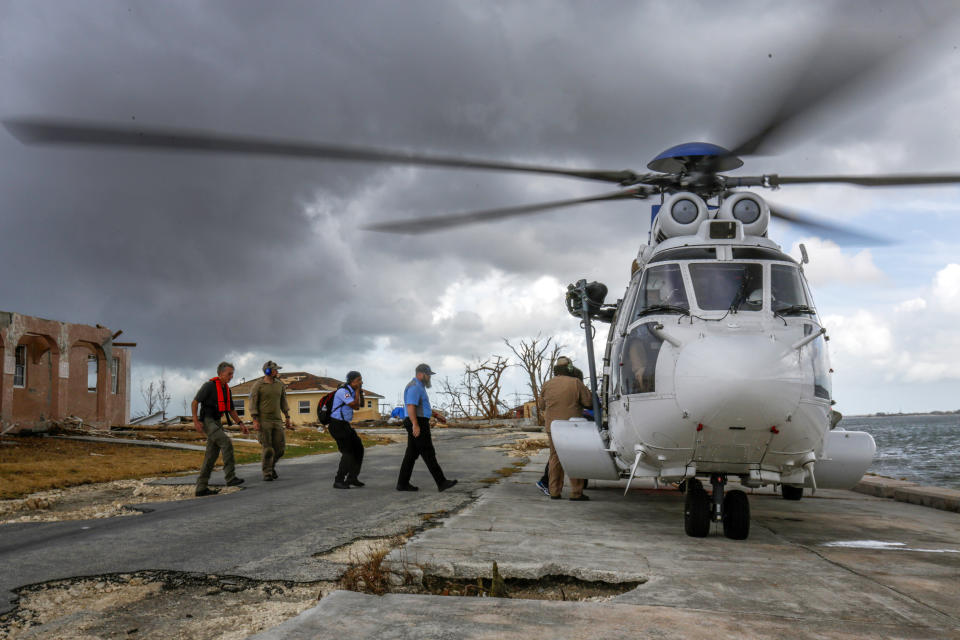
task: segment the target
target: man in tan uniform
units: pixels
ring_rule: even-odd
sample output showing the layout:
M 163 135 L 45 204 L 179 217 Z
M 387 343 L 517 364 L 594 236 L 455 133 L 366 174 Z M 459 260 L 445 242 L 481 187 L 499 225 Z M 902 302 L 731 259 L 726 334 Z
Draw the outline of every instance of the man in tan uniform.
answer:
M 276 462 L 283 456 L 285 449 L 285 441 L 284 426 L 292 430 L 289 405 L 286 397 L 285 386 L 278 378 L 281 367 L 271 360 L 263 364 L 264 377 L 253 385 L 250 394 L 250 412 L 254 428 L 259 431 L 259 441 L 262 447 L 262 471 L 264 481 L 274 481 L 278 476 L 275 469 Z M 281 419 L 281 412 L 286 419 Z
M 582 416 L 583 408 L 591 406 L 592 396 L 581 380 L 576 377 L 572 361 L 566 357 L 562 356 L 557 359 L 553 370 L 554 376 L 543 385 L 540 404 L 544 412 L 545 426 L 548 437 L 550 452 L 549 463 L 549 491 L 551 499 L 560 499 L 564 481 L 564 472 L 550 436 L 551 424 L 554 420 L 564 420 Z M 571 488 L 570 499 L 576 501 L 589 500 L 583 493 L 584 479 L 570 478 Z

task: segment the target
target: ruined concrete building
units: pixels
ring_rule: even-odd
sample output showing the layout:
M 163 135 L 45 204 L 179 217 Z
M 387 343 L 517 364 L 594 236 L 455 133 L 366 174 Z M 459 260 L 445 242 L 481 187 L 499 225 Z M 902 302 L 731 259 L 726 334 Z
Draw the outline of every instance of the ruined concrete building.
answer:
M 51 421 L 59 421 L 73 417 L 81 419 L 84 423 L 102 427 L 127 423 L 129 419 L 130 395 L 130 351 L 126 348 L 136 344 L 115 342 L 121 331 L 113 332 L 106 327 L 72 324 L 0 311 L 0 360 L 4 364 L 0 382 L 0 431 L 16 432 L 21 430 L 42 428 Z

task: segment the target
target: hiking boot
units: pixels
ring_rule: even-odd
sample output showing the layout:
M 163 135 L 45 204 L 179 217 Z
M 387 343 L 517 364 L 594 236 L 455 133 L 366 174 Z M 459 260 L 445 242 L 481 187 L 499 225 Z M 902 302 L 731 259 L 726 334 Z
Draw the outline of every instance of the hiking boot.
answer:
M 279 477 L 276 471 L 275 470 L 271 472 L 272 478 L 272 479 L 276 480 Z
M 401 491 L 414 492 L 419 490 L 419 488 L 411 484 L 408 484 L 404 486 L 396 486 L 397 491 Z
M 238 477 L 234 477 L 234 478 L 226 482 L 226 485 L 232 487 L 234 486 L 238 486 L 244 483 L 244 479 Z
M 438 492 L 442 492 L 454 486 L 459 482 L 456 479 L 452 480 L 447 479 L 449 480 L 445 480 L 438 488 Z
M 583 494 L 579 495 L 581 496 L 575 497 L 571 497 L 570 500 L 573 501 L 589 501 L 590 499 L 587 495 Z
M 335 481 L 332 486 L 336 489 L 348 489 L 351 487 L 347 483 L 339 481 Z
M 536 485 L 541 491 L 545 495 L 549 496 L 550 494 L 548 486 L 541 481 L 543 480 L 537 480 Z
M 200 497 L 204 496 L 215 495 L 219 493 L 219 489 L 212 489 L 208 487 L 201 489 L 197 489 L 195 492 L 195 496 Z
M 553 500 L 558 500 L 562 498 L 562 496 L 560 495 L 552 495 L 549 497 Z
M 273 475 L 265 475 L 264 477 L 263 475 L 263 480 L 269 482 L 274 480 L 274 479 Z

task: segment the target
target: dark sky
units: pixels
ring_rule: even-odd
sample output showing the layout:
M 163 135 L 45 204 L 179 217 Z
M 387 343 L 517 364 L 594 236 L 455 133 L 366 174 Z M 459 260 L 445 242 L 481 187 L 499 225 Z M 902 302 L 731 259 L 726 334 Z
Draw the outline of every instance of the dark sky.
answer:
M 40 115 L 201 129 L 227 133 L 383 147 L 575 167 L 643 170 L 650 157 L 673 144 L 700 139 L 732 145 L 775 97 L 797 90 L 798 70 L 821 54 L 815 76 L 857 56 L 868 56 L 936 21 L 937 5 L 896 3 L 435 2 L 141 2 L 0 0 L 0 118 Z M 188 379 L 230 354 L 330 368 L 333 376 L 357 361 L 382 369 L 380 385 L 389 386 L 423 358 L 446 363 L 492 352 L 501 339 L 576 330 L 556 297 L 540 315 L 525 306 L 525 287 L 545 277 L 562 286 L 582 276 L 607 279 L 615 296 L 625 286 L 629 263 L 648 230 L 646 204 L 602 204 L 415 238 L 361 230 L 369 222 L 587 195 L 611 189 L 606 184 L 555 178 L 267 158 L 25 147 L 0 130 L 0 247 L 5 273 L 0 290 L 0 308 L 43 317 L 108 325 L 137 343 L 136 366 L 179 371 Z M 938 41 L 930 57 L 874 87 L 870 98 L 811 120 L 782 144 L 790 154 L 748 165 L 752 173 L 856 171 L 843 153 L 865 136 L 898 152 L 865 159 L 862 168 L 888 171 L 945 167 L 956 149 L 936 149 L 937 133 L 922 113 L 939 108 L 931 96 L 904 115 L 902 99 L 956 51 Z M 471 308 L 471 296 L 486 286 L 496 290 Z

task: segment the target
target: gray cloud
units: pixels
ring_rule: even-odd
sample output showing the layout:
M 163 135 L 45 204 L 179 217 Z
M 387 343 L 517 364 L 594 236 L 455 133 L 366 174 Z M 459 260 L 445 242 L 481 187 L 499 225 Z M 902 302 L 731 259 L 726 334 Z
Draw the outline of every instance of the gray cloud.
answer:
M 857 34 L 909 35 L 930 18 L 895 3 L 844 3 L 813 6 L 776 3 L 496 2 L 206 2 L 91 2 L 0 2 L 0 116 L 49 115 L 163 125 L 584 167 L 640 169 L 663 148 L 696 138 L 731 144 L 800 61 L 826 25 L 859 25 Z M 413 349 L 432 349 L 431 310 L 450 283 L 496 270 L 533 277 L 551 273 L 563 283 L 584 276 L 611 279 L 611 298 L 619 294 L 638 244 L 645 236 L 649 212 L 646 203 L 598 205 L 412 239 L 359 231 L 371 221 L 565 198 L 609 190 L 608 185 L 480 172 L 408 169 L 358 164 L 177 154 L 28 148 L 0 134 L 0 250 L 6 267 L 25 277 L 4 277 L 2 307 L 30 314 L 110 325 L 139 343 L 138 363 L 200 369 L 231 351 L 269 352 L 280 357 L 337 359 L 373 350 L 380 335 Z M 844 128 L 800 138 L 801 154 L 771 160 L 777 171 L 829 172 L 834 146 L 864 138 L 937 140 L 935 128 L 884 92 Z M 439 329 L 443 348 L 469 351 L 467 343 L 493 344 L 478 315 L 464 312 Z M 925 145 L 906 149 L 898 161 L 923 168 L 950 157 Z M 956 69 L 956 53 L 943 44 L 930 66 Z M 934 98 L 920 102 L 921 114 L 944 106 Z M 770 171 L 765 160 L 753 159 L 750 172 Z M 913 82 L 931 88 L 921 73 Z

